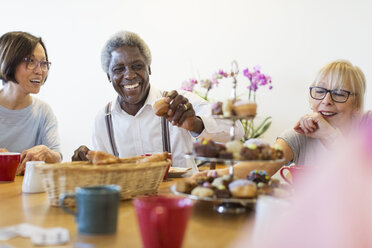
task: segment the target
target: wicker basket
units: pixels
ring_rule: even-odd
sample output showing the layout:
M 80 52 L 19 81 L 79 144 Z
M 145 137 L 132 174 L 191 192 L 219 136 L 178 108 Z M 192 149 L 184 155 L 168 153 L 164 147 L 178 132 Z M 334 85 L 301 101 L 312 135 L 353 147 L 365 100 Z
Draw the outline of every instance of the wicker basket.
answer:
M 44 164 L 36 166 L 43 178 L 43 184 L 47 194 L 49 201 L 52 206 L 59 206 L 59 195 L 68 192 L 74 192 L 76 187 L 110 184 L 115 184 L 121 186 L 121 200 L 129 199 L 135 196 L 140 195 L 156 194 L 166 172 L 170 164 L 169 160 L 160 162 L 142 163 L 135 164 L 135 159 L 130 159 L 124 163 L 105 165 L 92 165 L 87 162 L 75 162 L 55 164 Z M 65 205 L 75 205 L 73 201 L 66 201 Z

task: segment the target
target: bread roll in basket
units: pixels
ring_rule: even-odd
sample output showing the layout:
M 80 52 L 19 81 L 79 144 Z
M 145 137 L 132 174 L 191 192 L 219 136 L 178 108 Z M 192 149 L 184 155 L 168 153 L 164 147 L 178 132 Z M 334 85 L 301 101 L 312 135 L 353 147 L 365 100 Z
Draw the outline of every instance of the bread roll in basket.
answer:
M 171 162 L 168 158 L 168 153 L 154 154 L 148 157 L 140 156 L 122 158 L 118 158 L 112 155 L 98 151 L 90 151 L 88 157 L 91 161 L 83 161 L 49 164 L 45 164 L 36 167 L 42 176 L 43 180 L 43 184 L 47 194 L 49 201 L 52 206 L 59 206 L 59 195 L 63 193 L 74 192 L 76 187 L 81 187 L 97 185 L 115 184 L 121 186 L 121 199 L 124 200 L 140 195 L 145 195 L 156 194 L 166 172 Z M 66 200 L 66 205 L 74 205 L 74 202 Z

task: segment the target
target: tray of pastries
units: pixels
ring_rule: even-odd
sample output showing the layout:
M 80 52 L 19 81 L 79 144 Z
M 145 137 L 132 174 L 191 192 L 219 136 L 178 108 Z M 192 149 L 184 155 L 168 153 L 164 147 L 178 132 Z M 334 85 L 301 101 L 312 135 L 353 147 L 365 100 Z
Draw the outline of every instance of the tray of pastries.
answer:
M 270 195 L 276 197 L 288 197 L 292 194 L 292 190 L 289 185 L 280 183 L 279 179 L 271 179 L 265 171 L 253 170 L 247 177 L 246 179 L 237 179 L 233 178 L 229 175 L 218 176 L 218 174 L 213 172 L 211 176 L 204 176 L 183 181 L 181 181 L 171 187 L 171 191 L 175 194 L 201 201 L 208 201 L 219 204 L 224 203 L 238 203 L 244 206 L 255 204 L 258 196 L 261 195 Z

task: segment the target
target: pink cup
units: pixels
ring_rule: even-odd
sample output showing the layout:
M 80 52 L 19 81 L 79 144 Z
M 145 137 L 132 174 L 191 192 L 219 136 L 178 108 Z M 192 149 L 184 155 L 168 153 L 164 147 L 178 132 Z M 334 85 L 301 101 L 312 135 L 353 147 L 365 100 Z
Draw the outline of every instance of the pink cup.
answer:
M 303 166 L 293 165 L 292 166 L 286 167 L 281 168 L 280 173 L 281 177 L 287 182 L 290 184 L 297 184 L 301 182 L 301 178 L 302 178 L 308 174 L 313 168 L 307 166 Z M 292 179 L 291 181 L 287 179 L 288 178 L 284 175 L 284 171 L 285 171 L 287 170 L 290 172 Z
M 18 166 L 20 162 L 21 154 L 19 153 L 6 152 L 2 152 L 1 154 L 0 152 L 0 181 L 14 181 L 17 169 Z
M 143 244 L 145 248 L 180 248 L 182 245 L 183 239 L 189 218 L 194 204 L 191 199 L 178 197 L 156 196 L 151 196 L 149 197 L 141 197 L 133 199 L 133 204 L 136 210 L 137 218 L 139 225 Z

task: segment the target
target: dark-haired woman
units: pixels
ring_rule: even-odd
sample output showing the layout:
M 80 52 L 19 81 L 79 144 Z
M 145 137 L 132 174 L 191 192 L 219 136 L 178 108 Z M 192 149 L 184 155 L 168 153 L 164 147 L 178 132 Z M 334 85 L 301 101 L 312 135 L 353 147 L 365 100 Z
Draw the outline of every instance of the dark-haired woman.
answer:
M 60 144 L 57 127 L 57 120 L 52 110 L 48 104 L 30 95 L 39 93 L 40 89 L 45 82 L 51 64 L 48 60 L 47 51 L 42 39 L 25 32 L 9 32 L 0 37 L 0 78 L 3 82 L 3 87 L 0 91 L 0 147 L 11 152 L 21 152 L 21 163 L 17 172 L 19 174 L 23 173 L 27 161 L 44 161 L 48 163 L 52 163 L 61 161 Z

